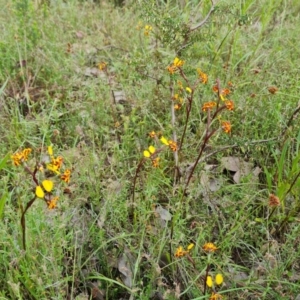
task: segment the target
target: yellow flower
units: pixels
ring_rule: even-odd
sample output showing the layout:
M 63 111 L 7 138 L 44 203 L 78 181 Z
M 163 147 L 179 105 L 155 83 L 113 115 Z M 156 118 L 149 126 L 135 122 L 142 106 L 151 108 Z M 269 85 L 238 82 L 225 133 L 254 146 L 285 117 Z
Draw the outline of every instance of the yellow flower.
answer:
M 53 185 L 53 182 L 50 180 L 44 180 L 43 182 L 42 180 L 42 185 L 45 190 L 45 191 L 50 192 L 52 191 L 54 183 Z
M 53 156 L 53 147 L 52 146 L 48 146 L 48 154 L 51 156 Z
M 169 143 L 165 137 L 161 136 L 160 139 L 160 141 L 164 144 L 168 146 L 169 144 Z
M 182 257 L 190 252 L 190 251 L 194 246 L 194 244 L 192 243 L 188 245 L 187 250 L 184 250 L 182 246 L 180 246 L 176 249 L 175 256 L 176 257 Z
M 171 65 L 167 67 L 167 71 L 168 70 L 170 74 L 174 74 L 176 72 L 178 68 L 182 67 L 184 65 L 184 61 L 179 59 L 180 58 L 176 57 Z
M 144 35 L 146 36 L 150 35 L 149 34 L 152 30 L 152 26 L 148 25 L 145 25 L 144 30 Z
M 45 194 L 41 186 L 37 186 L 36 189 L 35 193 L 38 198 L 44 198 Z
M 205 243 L 203 247 L 203 250 L 207 252 L 214 252 L 218 249 L 214 244 L 209 242 L 210 243 Z
M 192 93 L 192 89 L 188 87 L 186 87 L 186 91 L 191 94 Z
M 148 158 L 152 156 L 151 155 L 155 153 L 156 150 L 154 146 L 149 146 L 148 150 L 144 150 L 143 153 L 144 157 Z
M 59 156 L 59 157 L 56 158 L 52 157 L 51 163 L 47 165 L 47 169 L 57 174 L 59 174 L 59 171 L 61 167 L 63 162 L 63 158 Z
M 194 246 L 194 244 L 192 243 L 188 245 L 187 250 L 190 251 Z
M 184 65 L 184 61 L 179 59 L 180 58 L 176 57 L 173 62 L 173 65 L 178 68 L 183 66 Z
M 223 283 L 224 279 L 222 274 L 218 273 L 219 274 L 216 274 L 215 278 L 215 282 L 217 285 L 221 285 Z
M 211 276 L 207 276 L 206 281 L 206 285 L 211 288 L 213 285 L 213 280 Z

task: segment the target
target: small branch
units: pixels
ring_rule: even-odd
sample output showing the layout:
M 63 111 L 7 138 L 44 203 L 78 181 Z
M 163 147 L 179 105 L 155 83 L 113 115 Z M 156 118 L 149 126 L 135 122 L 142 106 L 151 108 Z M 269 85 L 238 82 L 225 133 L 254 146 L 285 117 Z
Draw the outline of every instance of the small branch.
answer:
M 210 2 L 212 2 L 212 6 L 210 10 L 204 19 L 205 20 L 203 20 L 200 22 L 196 24 L 190 28 L 190 32 L 194 31 L 201 27 L 206 23 L 210 16 L 214 11 L 215 9 L 215 5 L 213 1 Z
M 300 109 L 300 104 L 294 111 L 291 116 L 287 123 L 286 127 L 283 131 L 281 135 L 282 136 L 284 136 L 288 129 L 292 123 L 292 122 L 297 114 L 299 113 Z

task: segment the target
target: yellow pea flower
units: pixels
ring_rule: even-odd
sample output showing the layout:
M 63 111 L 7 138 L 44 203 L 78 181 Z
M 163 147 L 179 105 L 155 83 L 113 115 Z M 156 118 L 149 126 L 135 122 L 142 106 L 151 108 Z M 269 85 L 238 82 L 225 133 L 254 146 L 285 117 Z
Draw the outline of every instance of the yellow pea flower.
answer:
M 35 193 L 38 198 L 44 198 L 45 194 L 41 186 L 37 186 L 36 189 Z
M 207 286 L 211 288 L 213 285 L 213 280 L 211 276 L 207 276 L 206 281 Z
M 144 150 L 143 153 L 144 157 L 149 158 L 156 150 L 154 146 L 149 146 L 148 150 Z
M 218 273 L 217 275 L 216 273 L 215 281 L 217 285 L 221 285 L 223 283 L 224 279 L 222 274 Z
M 51 192 L 53 188 L 53 184 L 54 185 L 52 181 L 50 180 L 44 180 L 42 183 L 43 188 L 48 192 Z

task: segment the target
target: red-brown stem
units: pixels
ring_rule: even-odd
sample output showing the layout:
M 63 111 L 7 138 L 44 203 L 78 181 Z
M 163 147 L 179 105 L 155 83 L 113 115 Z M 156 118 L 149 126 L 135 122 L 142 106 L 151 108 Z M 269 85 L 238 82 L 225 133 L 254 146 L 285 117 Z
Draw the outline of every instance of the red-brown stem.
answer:
M 180 151 L 182 147 L 186 132 L 189 118 L 192 106 L 192 104 L 193 90 L 192 93 L 188 100 L 188 104 L 186 108 L 186 119 L 183 133 L 180 141 L 179 150 Z
M 210 267 L 208 263 L 206 270 L 206 272 L 204 280 L 204 292 L 203 290 L 204 296 L 206 294 L 206 290 L 207 284 L 206 284 L 209 271 Z
M 132 200 L 132 210 L 131 208 L 132 213 L 132 215 L 134 210 L 135 196 L 136 183 L 138 175 L 138 174 L 145 160 L 145 158 L 142 158 L 139 163 L 136 169 L 136 171 L 133 182 Z
M 28 202 L 24 211 L 22 211 L 21 219 L 22 233 L 22 239 L 23 249 L 26 250 L 26 226 L 25 215 L 28 209 L 29 209 L 36 199 L 36 196 L 34 196 L 34 198 Z
M 194 172 L 197 165 L 201 157 L 206 145 L 208 141 L 211 137 L 217 130 L 217 128 L 210 133 L 208 134 L 206 131 L 206 135 L 202 144 L 202 146 L 200 150 L 197 158 L 194 164 L 190 173 L 184 189 L 182 198 L 184 197 L 189 184 Z
M 276 209 L 276 207 L 274 207 L 272 211 L 268 217 L 268 219 L 269 221 L 271 217 Z
M 280 231 L 282 227 L 283 229 L 283 227 L 287 222 L 289 218 L 294 215 L 296 211 L 297 214 L 297 210 L 299 210 L 300 209 L 300 205 L 299 205 L 300 203 L 299 203 L 293 211 L 287 215 L 281 223 L 277 230 L 276 231 L 278 234 Z M 284 196 L 282 200 L 289 194 L 299 177 L 300 175 L 300 170 L 297 175 L 295 177 L 291 185 L 290 186 L 290 187 Z

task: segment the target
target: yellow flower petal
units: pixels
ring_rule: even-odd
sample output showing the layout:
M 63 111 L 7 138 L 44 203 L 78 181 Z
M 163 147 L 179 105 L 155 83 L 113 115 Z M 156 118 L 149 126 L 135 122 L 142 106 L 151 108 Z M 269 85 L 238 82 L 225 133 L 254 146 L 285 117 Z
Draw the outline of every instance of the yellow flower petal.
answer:
M 50 180 L 44 180 L 42 183 L 42 185 L 47 192 L 51 192 L 53 188 L 53 182 Z
M 191 94 L 192 92 L 191 88 L 187 87 L 186 86 L 186 91 Z
M 215 278 L 215 281 L 217 285 L 221 285 L 223 282 L 224 281 L 223 276 L 222 274 L 218 273 Z
M 213 281 L 211 276 L 207 276 L 206 282 L 207 286 L 211 288 L 213 285 Z
M 43 190 L 41 186 L 37 186 L 36 189 L 35 193 L 38 198 L 44 198 L 45 195 Z
M 168 140 L 164 137 L 162 136 L 160 139 L 161 142 L 166 145 L 170 145 L 169 144 Z
M 191 250 L 194 246 L 194 244 L 192 243 L 188 245 L 187 250 Z
M 151 154 L 148 150 L 144 150 L 143 153 L 144 157 L 148 158 L 152 155 Z
M 48 146 L 48 154 L 51 156 L 53 156 L 53 147 L 52 146 Z
M 151 154 L 153 154 L 155 151 L 156 150 L 154 146 L 149 146 L 149 148 L 148 149 Z

